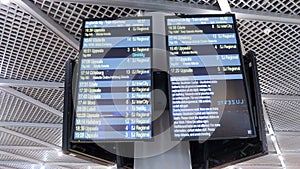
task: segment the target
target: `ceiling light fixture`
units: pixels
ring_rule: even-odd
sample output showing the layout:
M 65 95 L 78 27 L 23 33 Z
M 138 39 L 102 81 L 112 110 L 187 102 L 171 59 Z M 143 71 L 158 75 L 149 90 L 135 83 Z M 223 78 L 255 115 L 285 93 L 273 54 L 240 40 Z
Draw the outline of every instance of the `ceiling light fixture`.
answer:
M 276 140 L 276 139 L 274 135 L 271 135 L 271 139 L 274 143 Z
M 270 34 L 272 30 L 269 28 L 267 28 L 263 30 L 264 33 L 268 35 Z

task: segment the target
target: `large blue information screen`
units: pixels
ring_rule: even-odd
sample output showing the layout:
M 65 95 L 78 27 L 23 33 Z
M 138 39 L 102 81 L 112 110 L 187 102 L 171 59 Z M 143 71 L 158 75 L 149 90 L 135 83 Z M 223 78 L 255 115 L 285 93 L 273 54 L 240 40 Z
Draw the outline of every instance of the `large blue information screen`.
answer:
M 172 16 L 166 17 L 167 50 L 169 61 L 170 87 L 170 104 L 173 126 L 173 137 L 176 139 L 214 139 L 235 138 L 250 137 L 255 135 L 251 118 L 251 114 L 247 92 L 244 80 L 240 46 L 236 28 L 234 15 L 195 15 L 193 16 Z
M 151 101 L 152 75 L 151 71 L 152 49 L 152 32 L 151 17 L 141 17 L 137 18 L 108 19 L 94 20 L 84 20 L 83 34 L 81 44 L 81 54 L 79 60 L 79 76 L 76 95 L 75 111 L 73 139 L 75 141 L 105 141 L 110 140 L 115 141 L 152 139 L 152 133 L 151 118 L 152 114 Z

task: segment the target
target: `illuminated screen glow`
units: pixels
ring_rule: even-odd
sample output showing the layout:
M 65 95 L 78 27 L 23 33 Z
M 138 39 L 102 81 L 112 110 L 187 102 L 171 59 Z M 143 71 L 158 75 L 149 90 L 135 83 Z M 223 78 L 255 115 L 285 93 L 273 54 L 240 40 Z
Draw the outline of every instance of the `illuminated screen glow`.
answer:
M 73 139 L 75 141 L 106 141 L 110 140 L 114 141 L 135 140 L 147 140 L 152 138 L 152 128 L 151 124 L 152 108 L 151 104 L 152 76 L 151 70 L 152 50 L 152 34 L 151 17 L 141 17 L 137 18 L 110 19 L 92 20 L 84 20 L 83 35 L 81 45 L 82 50 L 79 61 L 79 70 L 78 87 L 75 111 Z
M 213 139 L 236 138 L 255 136 L 253 128 L 243 73 L 241 54 L 237 32 L 233 15 L 203 15 L 193 16 L 170 16 L 166 17 L 167 50 L 169 60 L 170 92 L 171 111 L 173 126 L 173 138 L 190 140 L 197 139 Z

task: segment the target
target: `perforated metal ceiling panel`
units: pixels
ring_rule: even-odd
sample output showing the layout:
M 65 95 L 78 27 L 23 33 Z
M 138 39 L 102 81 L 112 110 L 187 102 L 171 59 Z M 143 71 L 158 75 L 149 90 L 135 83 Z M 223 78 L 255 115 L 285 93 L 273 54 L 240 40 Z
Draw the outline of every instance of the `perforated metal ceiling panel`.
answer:
M 0 37 L 1 41 L 0 46 L 1 49 L 0 54 L 1 55 L 0 62 L 0 77 L 2 78 L 44 81 L 57 81 L 59 82 L 63 80 L 64 70 L 64 63 L 69 58 L 74 58 L 77 56 L 77 52 L 65 42 L 39 22 L 29 14 L 15 4 L 11 3 L 10 6 L 0 5 L 0 31 L 6 33 L 1 33 Z
M 5 167 L 16 169 L 16 168 L 19 169 L 39 169 L 43 168 L 48 169 L 66 169 L 66 168 L 53 165 L 34 164 L 24 161 L 16 161 L 12 163 L 13 162 L 7 161 L 0 161 L 0 167 L 7 168 Z
M 300 72 L 300 59 L 300 25 L 290 25 L 278 23 L 265 22 L 257 21 L 239 20 L 238 24 L 239 32 L 241 38 L 245 48 L 247 52 L 251 50 L 257 54 L 257 58 L 258 64 L 260 85 L 262 93 L 270 94 L 291 95 L 300 95 L 300 80 L 299 76 Z M 269 34 L 265 33 L 268 28 L 270 32 Z
M 300 110 L 300 102 L 296 101 L 286 101 L 270 100 L 266 100 L 265 103 L 266 108 L 268 113 L 267 113 L 270 119 L 270 121 L 274 129 L 274 131 L 281 132 L 279 131 L 292 132 L 299 132 L 300 130 L 300 114 L 299 116 Z
M 299 153 L 300 151 L 299 142 L 300 138 L 300 134 L 299 133 L 291 132 L 289 133 L 283 133 L 278 135 L 277 137 L 279 144 L 280 147 L 283 153 Z
M 34 167 L 34 165 L 32 165 L 32 164 L 25 161 L 16 161 L 12 162 L 8 161 L 1 161 L 0 163 L 1 167 L 17 168 L 24 169 Z
M 284 0 L 280 1 L 264 0 L 251 1 L 245 0 L 228 0 L 230 4 L 231 7 L 242 9 L 248 9 L 252 10 L 269 12 L 276 13 L 294 15 L 300 15 L 300 10 L 299 5 L 300 7 L 300 2 L 297 0 Z
M 59 146 L 61 146 L 62 142 L 61 138 L 62 130 L 61 128 L 51 128 L 33 127 L 4 127 L 10 130 L 15 131 L 19 133 L 25 134 L 31 137 L 36 138 L 45 142 Z
M 0 91 L 0 101 L 1 105 L 0 110 L 0 121 L 11 122 L 30 122 L 35 123 L 33 122 L 46 123 L 54 123 L 61 124 L 62 122 L 62 118 L 36 106 L 13 95 L 6 93 Z
M 261 157 L 248 161 L 242 163 L 236 166 L 251 166 L 249 165 L 253 166 L 257 165 L 264 166 L 264 165 L 270 167 L 280 167 L 281 165 L 277 155 L 275 154 L 271 154 Z
M 12 146 L 21 146 L 36 147 L 40 147 L 43 146 L 39 144 L 23 138 L 16 136 L 15 135 L 4 132 L 0 132 L 0 145 L 5 147 Z
M 217 0 L 170 0 L 168 1 L 181 2 L 192 4 L 199 4 L 203 5 L 216 6 L 217 4 Z
M 297 168 L 298 166 L 298 169 L 300 165 L 299 156 L 298 154 L 288 153 L 290 154 L 285 154 L 285 159 L 286 163 L 288 163 L 290 167 L 287 168 Z
M 53 89 L 41 88 L 23 87 L 19 87 L 17 88 L 13 88 L 37 100 L 41 101 L 41 102 L 50 106 L 60 111 L 64 110 L 63 109 L 63 101 L 64 91 L 60 89 Z
M 80 159 L 74 158 L 70 157 L 72 156 L 64 155 L 58 155 L 58 151 L 54 150 L 21 150 L 7 149 L 6 152 L 7 152 L 23 156 L 28 157 L 32 159 L 35 159 L 39 161 L 50 162 L 58 162 L 75 163 L 85 163 L 86 161 Z
M 254 1 L 250 0 L 228 0 L 228 2 L 231 8 L 244 9 L 250 10 L 261 11 L 276 13 L 283 14 L 296 15 L 300 15 L 300 10 L 299 5 L 300 7 L 300 2 L 297 0 L 284 0 L 280 1 L 272 0 L 258 0 Z M 213 6 L 217 6 L 218 4 L 218 0 L 171 0 L 169 1 L 182 2 L 193 4 L 201 4 Z
M 3 155 L 0 155 L 0 161 L 18 161 L 20 160 L 16 158 Z
M 46 0 L 30 0 L 33 2 L 50 17 L 53 19 L 72 35 L 79 39 L 81 35 L 81 30 L 82 20 L 85 18 L 94 18 L 117 17 L 121 17 L 132 16 L 136 15 L 139 10 L 135 9 L 127 8 L 119 8 L 107 6 L 102 6 L 98 4 L 82 4 L 74 3 L 58 2 Z
M 297 141 L 300 134 L 300 98 L 300 75 L 300 27 L 299 22 L 279 23 L 286 20 L 281 18 L 296 17 L 300 17 L 300 0 L 285 1 L 279 0 L 227 0 L 233 11 L 242 11 L 250 16 L 256 12 L 263 12 L 270 16 L 278 16 L 278 21 L 273 17 L 274 22 L 262 21 L 264 16 L 253 20 L 245 19 L 238 19 L 238 25 L 241 39 L 247 52 L 251 49 L 257 53 L 261 93 L 268 95 L 296 97 L 292 100 L 286 99 L 268 99 L 263 102 L 266 109 L 266 115 L 271 124 L 271 129 L 274 130 L 275 142 L 271 139 L 271 135 L 267 135 L 270 155 L 249 161 L 235 166 L 245 169 L 284 168 L 278 157 L 275 144 L 277 140 L 279 149 L 282 153 L 287 169 L 296 169 L 300 165 L 298 161 L 300 157 L 300 146 Z M 77 47 L 73 45 L 58 32 L 48 27 L 45 21 L 52 20 L 72 37 L 78 41 L 81 33 L 82 18 L 124 17 L 137 15 L 140 10 L 131 4 L 127 7 L 110 6 L 110 1 L 100 1 L 104 4 L 94 3 L 79 3 L 79 0 L 71 0 L 67 2 L 58 0 L 15 0 L 8 5 L 0 4 L 0 79 L 25 80 L 30 80 L 48 82 L 64 82 L 64 63 L 69 58 L 76 58 L 78 54 Z M 28 86 L 22 87 L 12 86 L 12 92 L 2 91 L 0 86 L 0 133 L 0 168 L 9 168 L 40 169 L 43 162 L 46 169 L 63 169 L 67 168 L 82 169 L 105 169 L 107 168 L 68 156 L 59 156 L 55 149 L 61 145 L 61 129 L 58 125 L 62 123 L 61 112 L 63 108 L 63 90 L 55 88 L 40 88 Z M 219 9 L 218 0 L 169 0 L 164 2 L 177 2 L 178 7 L 186 6 L 187 10 L 192 5 L 201 5 L 198 7 L 211 7 L 208 9 Z M 46 15 L 42 20 L 23 6 L 22 2 L 35 6 L 34 10 L 38 10 Z M 22 97 L 17 94 L 24 94 L 30 98 Z M 160 1 L 147 1 L 154 4 Z M 148 9 L 152 11 L 157 9 Z

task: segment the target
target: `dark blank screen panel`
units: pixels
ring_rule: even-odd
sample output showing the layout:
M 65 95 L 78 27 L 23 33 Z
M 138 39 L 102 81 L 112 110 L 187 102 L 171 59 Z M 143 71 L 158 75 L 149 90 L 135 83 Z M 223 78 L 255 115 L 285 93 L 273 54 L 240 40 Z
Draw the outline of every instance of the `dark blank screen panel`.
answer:
M 173 127 L 173 137 L 176 139 L 185 139 L 189 140 L 198 139 L 212 139 L 239 138 L 255 136 L 247 95 L 241 62 L 241 52 L 235 25 L 235 19 L 233 15 L 196 15 L 192 16 L 174 16 L 166 17 L 167 49 L 168 50 L 170 82 L 170 97 Z
M 138 140 L 147 140 L 152 138 L 151 123 L 151 116 L 152 112 L 151 103 L 151 96 L 152 80 L 151 69 L 152 29 L 150 17 L 135 18 L 88 20 L 84 21 L 83 35 L 81 43 L 82 53 L 79 60 L 79 75 L 75 117 L 73 123 L 73 141 L 81 142 L 88 141 L 115 141 Z

